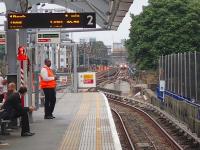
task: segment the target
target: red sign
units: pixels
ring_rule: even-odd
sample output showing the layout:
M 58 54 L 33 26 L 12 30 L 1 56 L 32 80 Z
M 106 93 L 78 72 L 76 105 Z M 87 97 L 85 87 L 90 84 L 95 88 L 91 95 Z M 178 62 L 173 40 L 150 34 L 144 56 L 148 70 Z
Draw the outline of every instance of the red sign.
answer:
M 51 39 L 47 39 L 43 38 L 45 39 L 38 39 L 38 42 L 51 42 Z
M 5 41 L 6 43 L 5 38 L 0 38 L 0 43 L 1 45 L 5 45 Z
M 18 52 L 17 59 L 21 61 L 25 60 L 29 59 L 28 58 L 25 52 L 25 48 L 21 46 L 18 48 Z
M 26 60 L 28 59 L 27 55 L 19 55 L 18 54 L 17 59 L 21 61 Z
M 93 79 L 86 79 L 88 80 L 84 80 L 84 84 L 93 84 L 94 83 Z

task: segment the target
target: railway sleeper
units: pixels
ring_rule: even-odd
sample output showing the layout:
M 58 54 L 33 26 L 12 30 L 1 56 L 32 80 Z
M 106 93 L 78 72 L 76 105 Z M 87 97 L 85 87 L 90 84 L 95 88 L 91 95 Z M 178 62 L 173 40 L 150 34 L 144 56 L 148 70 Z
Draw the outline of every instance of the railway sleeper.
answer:
M 181 129 L 180 129 L 177 135 L 180 136 L 182 136 L 184 133 L 185 132 Z
M 191 137 L 191 136 L 186 133 L 185 132 L 183 137 L 186 144 L 193 145 L 193 144 L 195 141 L 195 139 Z
M 159 121 L 161 121 L 161 123 L 166 125 L 167 123 L 167 119 L 165 118 L 163 118 Z
M 183 139 L 183 144 L 186 145 L 191 146 L 193 142 L 187 139 Z
M 163 120 L 162 124 L 163 123 L 166 127 L 171 128 L 172 124 L 172 122 L 168 119 L 164 120 Z
M 168 120 L 168 125 L 173 126 L 174 123 L 170 120 Z
M 186 144 L 191 145 L 192 145 L 193 141 L 193 138 L 185 137 L 184 136 L 184 140 Z
M 193 148 L 197 148 L 195 149 L 199 148 L 200 150 L 200 143 L 195 140 L 192 144 L 191 147 Z
M 166 121 L 167 118 L 163 115 L 163 116 L 158 117 L 158 121 L 159 119 L 162 123 L 162 121 Z
M 152 110 L 156 113 L 158 113 L 158 111 L 156 109 Z
M 179 132 L 180 128 L 176 126 L 173 130 L 172 128 L 172 131 L 176 136 L 178 132 Z

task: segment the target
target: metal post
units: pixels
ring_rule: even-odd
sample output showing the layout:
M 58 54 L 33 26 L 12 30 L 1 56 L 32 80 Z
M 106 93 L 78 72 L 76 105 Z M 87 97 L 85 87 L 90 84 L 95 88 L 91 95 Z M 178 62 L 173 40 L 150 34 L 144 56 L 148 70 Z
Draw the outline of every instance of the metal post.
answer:
M 181 95 L 181 82 L 180 82 L 182 78 L 181 69 L 182 71 L 181 67 L 182 69 L 181 65 L 180 61 L 181 63 L 180 59 L 181 61 L 181 55 L 182 54 L 178 53 L 178 71 L 177 69 L 178 73 L 177 78 L 178 82 L 177 80 L 178 84 L 178 94 Z
M 170 55 L 167 55 L 167 60 L 168 66 L 167 71 L 168 69 L 168 76 L 167 74 L 168 78 L 167 89 L 170 90 L 170 77 L 169 72 L 170 74 L 169 67 L 170 69 L 169 64 L 170 59 L 169 61 Z
M 90 54 L 87 54 L 88 61 L 87 65 L 89 69 L 90 65 L 90 63 L 89 60 L 90 62 L 89 55 Z
M 170 57 L 170 69 L 171 75 L 170 74 L 171 78 L 170 82 L 171 80 L 170 85 L 170 91 L 172 91 L 172 87 L 173 79 L 172 81 L 173 75 L 173 64 L 172 66 L 173 62 L 173 54 L 171 54 Z
M 34 64 L 32 62 L 32 51 L 30 50 L 32 50 L 30 46 L 29 45 L 28 52 L 27 51 L 29 59 L 27 63 L 28 63 L 27 66 L 28 67 L 27 70 L 28 78 L 26 79 L 28 79 L 27 83 L 29 88 L 28 90 L 28 94 L 29 104 L 27 105 L 32 106 L 32 91 L 33 93 L 32 88 L 32 80 L 33 82 L 32 75 L 32 65 L 30 64 Z
M 174 62 L 173 65 L 174 69 L 173 78 L 173 90 L 175 94 L 176 92 L 176 88 L 177 84 L 176 86 L 177 79 L 176 76 L 176 72 L 178 68 L 176 68 L 176 62 L 177 64 L 176 60 L 177 62 L 176 58 L 176 54 L 173 54 L 173 58 Z
M 197 90 L 198 86 L 197 88 L 198 83 L 197 78 L 197 55 L 196 50 L 194 54 L 195 56 L 195 101 L 199 100 L 198 99 L 198 92 Z
M 161 70 L 162 68 L 161 73 L 161 80 L 164 80 L 164 73 L 163 75 L 164 71 L 164 66 L 163 68 L 164 64 L 164 56 L 162 55 L 161 59 L 162 57 L 161 61 L 162 59 L 161 64 Z
M 190 50 L 188 54 L 189 56 L 189 98 L 191 98 L 191 54 Z
M 165 78 L 164 79 L 167 84 L 167 58 L 168 57 L 164 56 L 165 62 L 164 61 L 165 65 L 164 71 L 165 75 Z
M 73 77 L 74 81 L 73 83 L 74 85 L 74 93 L 77 93 L 78 91 L 78 86 L 77 88 L 78 84 L 78 80 L 77 67 L 77 44 L 74 44 L 73 49 L 73 61 L 74 67 L 73 65 L 74 75 L 74 79 Z
M 186 53 L 184 53 L 184 62 L 185 76 L 185 80 L 184 78 L 185 82 L 185 90 L 184 88 L 185 95 L 183 95 L 187 97 L 188 96 L 187 93 L 187 69 L 186 62 L 187 64 L 186 59 L 187 61 L 186 57 Z
M 39 69 L 41 64 L 41 60 L 39 56 L 40 55 L 38 43 L 37 45 L 36 43 L 35 48 L 35 59 L 34 74 L 34 80 L 35 94 L 35 106 L 37 110 L 39 107 L 39 91 L 40 93 L 39 88 Z
M 159 83 L 161 79 L 161 55 L 159 58 Z
M 85 55 L 85 47 L 83 47 L 83 64 L 84 68 L 86 64 Z
M 6 45 L 8 46 L 6 46 L 7 50 L 6 48 L 7 54 L 7 62 L 8 66 L 7 71 L 7 77 L 8 83 L 13 82 L 17 85 L 17 87 L 19 87 L 18 84 L 19 84 L 18 79 L 18 75 L 17 77 L 18 71 L 17 73 L 18 69 L 19 68 L 17 68 L 19 64 L 20 63 L 15 63 L 17 62 L 16 58 L 17 54 L 17 50 L 18 40 L 17 42 L 18 36 L 18 31 L 14 30 L 7 30 L 6 33 L 7 40 L 5 41 L 7 41 Z

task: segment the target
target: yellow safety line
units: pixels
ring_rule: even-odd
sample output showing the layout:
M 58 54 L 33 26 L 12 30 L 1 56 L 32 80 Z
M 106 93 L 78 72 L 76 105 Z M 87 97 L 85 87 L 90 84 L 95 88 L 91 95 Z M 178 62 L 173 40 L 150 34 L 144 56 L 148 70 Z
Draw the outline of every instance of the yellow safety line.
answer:
M 100 118 L 100 109 L 101 103 L 99 98 L 97 94 L 96 99 L 96 150 L 101 150 L 101 143 L 102 145 L 101 138 L 101 133 Z
M 71 148 L 70 150 L 76 149 L 80 149 L 77 147 L 79 147 L 81 135 L 81 126 L 86 116 L 87 116 L 90 104 L 88 98 L 85 97 L 85 94 L 83 94 L 83 97 L 79 110 L 76 115 L 74 119 L 70 124 L 66 131 L 64 136 L 60 147 L 59 150 L 68 150 L 69 148 L 69 147 Z M 66 148 L 68 147 L 68 149 Z

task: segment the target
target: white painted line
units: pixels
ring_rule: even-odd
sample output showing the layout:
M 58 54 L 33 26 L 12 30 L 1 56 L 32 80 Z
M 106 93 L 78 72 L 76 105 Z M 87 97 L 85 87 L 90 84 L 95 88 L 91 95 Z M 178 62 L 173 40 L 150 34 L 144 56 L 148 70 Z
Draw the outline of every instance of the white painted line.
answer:
M 108 114 L 108 117 L 111 129 L 113 139 L 115 150 L 122 150 L 121 144 L 119 138 L 119 136 L 118 136 L 116 128 L 112 115 L 109 104 L 108 105 L 108 100 L 106 96 L 101 92 L 100 92 L 103 97 L 104 97 L 107 110 Z

